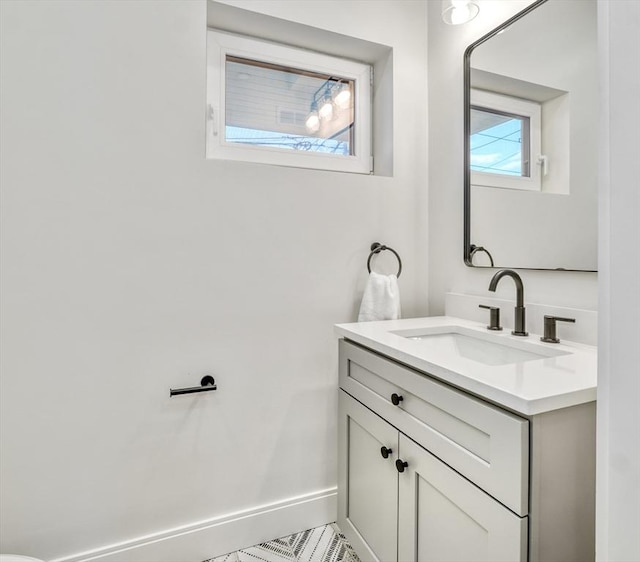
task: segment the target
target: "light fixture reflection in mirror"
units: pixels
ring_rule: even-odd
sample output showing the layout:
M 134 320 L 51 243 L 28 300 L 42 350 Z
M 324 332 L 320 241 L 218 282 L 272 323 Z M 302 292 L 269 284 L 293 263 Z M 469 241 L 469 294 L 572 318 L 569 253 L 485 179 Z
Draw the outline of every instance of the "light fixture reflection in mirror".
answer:
M 442 0 L 442 18 L 445 23 L 451 25 L 457 25 L 467 23 L 477 16 L 479 12 L 479 8 L 477 0 Z

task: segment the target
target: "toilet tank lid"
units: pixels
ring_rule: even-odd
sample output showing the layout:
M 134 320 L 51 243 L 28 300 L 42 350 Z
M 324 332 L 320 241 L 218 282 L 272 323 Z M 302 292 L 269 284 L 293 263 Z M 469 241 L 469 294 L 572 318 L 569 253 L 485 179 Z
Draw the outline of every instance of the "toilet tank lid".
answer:
M 0 554 L 0 562 L 44 562 L 36 558 L 31 558 L 31 556 L 22 556 L 18 554 Z

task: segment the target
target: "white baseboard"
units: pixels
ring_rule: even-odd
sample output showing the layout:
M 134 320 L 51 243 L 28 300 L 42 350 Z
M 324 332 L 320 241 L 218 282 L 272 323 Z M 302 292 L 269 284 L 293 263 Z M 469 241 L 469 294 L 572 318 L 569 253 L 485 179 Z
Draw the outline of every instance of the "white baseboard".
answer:
M 53 560 L 50 562 L 198 562 L 263 542 L 335 521 L 337 513 L 336 500 L 337 492 L 336 487 L 213 518 L 120 543 Z

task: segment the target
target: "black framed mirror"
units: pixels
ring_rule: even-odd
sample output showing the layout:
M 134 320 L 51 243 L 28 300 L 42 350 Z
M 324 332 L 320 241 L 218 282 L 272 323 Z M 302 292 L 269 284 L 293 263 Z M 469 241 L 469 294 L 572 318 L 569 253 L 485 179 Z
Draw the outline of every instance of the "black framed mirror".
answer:
M 468 47 L 464 55 L 464 262 L 471 267 L 494 267 L 518 269 L 597 271 L 597 227 L 598 95 L 596 0 L 538 0 Z

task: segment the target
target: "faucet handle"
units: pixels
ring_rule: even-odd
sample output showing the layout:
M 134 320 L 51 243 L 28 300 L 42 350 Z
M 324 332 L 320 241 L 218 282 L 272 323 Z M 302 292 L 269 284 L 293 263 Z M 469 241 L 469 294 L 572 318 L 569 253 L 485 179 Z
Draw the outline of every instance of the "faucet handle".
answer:
M 544 335 L 540 338 L 542 342 L 553 343 L 559 343 L 560 339 L 556 335 L 556 322 L 560 321 L 563 322 L 575 323 L 575 318 L 569 318 L 559 317 L 548 315 L 544 315 Z
M 486 309 L 490 311 L 490 322 L 486 329 L 490 330 L 498 331 L 504 329 L 500 325 L 500 309 L 497 307 L 493 307 L 486 305 L 480 305 L 479 308 Z

